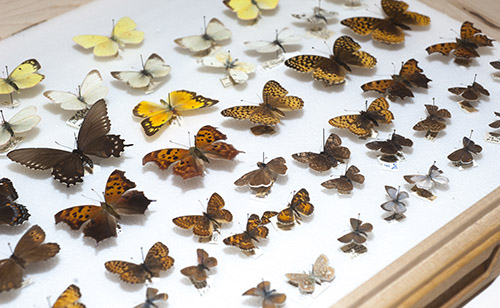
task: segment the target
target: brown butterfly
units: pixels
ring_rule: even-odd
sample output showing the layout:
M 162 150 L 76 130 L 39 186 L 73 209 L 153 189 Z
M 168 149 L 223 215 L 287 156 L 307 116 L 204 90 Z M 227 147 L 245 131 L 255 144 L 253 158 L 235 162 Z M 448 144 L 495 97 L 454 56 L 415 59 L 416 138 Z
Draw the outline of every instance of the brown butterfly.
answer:
M 403 147 L 412 147 L 413 143 L 412 140 L 397 134 L 396 135 L 395 130 L 390 139 L 383 141 L 375 141 L 367 143 L 366 146 L 369 149 L 377 151 L 378 150 L 383 154 L 380 159 L 387 162 L 394 162 L 398 160 L 397 155 L 399 153 L 403 150 Z
M 481 94 L 487 96 L 491 95 L 490 94 L 488 90 L 487 90 L 481 85 L 475 81 L 476 77 L 474 77 L 474 81 L 473 81 L 472 85 L 468 85 L 467 87 L 456 87 L 448 88 L 448 91 L 452 93 L 460 96 L 464 99 L 470 101 L 476 101 L 480 98 Z
M 352 165 L 347 169 L 346 173 L 338 178 L 332 179 L 321 183 L 322 186 L 328 189 L 337 189 L 340 194 L 346 194 L 350 193 L 353 189 L 353 181 L 363 185 L 365 178 L 362 174 L 359 174 L 360 170 L 356 166 Z
M 439 109 L 439 107 L 435 105 L 425 105 L 426 109 L 429 114 L 426 119 L 420 121 L 414 125 L 413 130 L 418 131 L 426 131 L 425 137 L 430 139 L 434 139 L 440 131 L 446 128 L 446 119 L 451 118 L 451 113 L 446 109 Z
M 101 202 L 101 206 L 87 205 L 78 206 L 65 209 L 55 214 L 55 219 L 56 223 L 63 222 L 69 225 L 72 230 L 78 230 L 84 225 L 83 230 L 84 236 L 88 236 L 94 238 L 97 242 L 110 237 L 116 237 L 117 220 L 121 219 L 121 215 L 143 214 L 152 200 L 147 199 L 142 191 L 129 190 L 136 187 L 136 184 L 128 179 L 124 175 L 125 171 L 115 170 L 109 177 L 106 184 L 105 193 L 105 202 Z
M 362 224 L 362 221 L 358 219 L 352 218 L 350 218 L 350 222 L 352 230 L 352 232 L 346 234 L 339 238 L 337 240 L 343 243 L 349 243 L 353 241 L 358 244 L 362 244 L 366 242 L 367 234 L 368 232 L 372 232 L 373 228 L 373 227 L 370 223 L 366 223 Z
M 309 202 L 310 200 L 308 191 L 304 187 L 293 196 L 292 200 L 285 209 L 279 212 L 278 217 L 278 225 L 285 226 L 292 225 L 296 222 L 300 224 L 301 216 L 309 216 L 313 214 L 314 210 L 314 206 Z
M 226 238 L 223 240 L 224 244 L 231 246 L 236 246 L 241 250 L 245 252 L 253 252 L 256 247 L 253 241 L 259 242 L 259 239 L 267 238 L 269 230 L 264 224 L 257 214 L 252 214 L 248 219 L 246 229 L 243 233 L 239 233 Z
M 207 285 L 206 279 L 208 278 L 207 271 L 210 271 L 210 268 L 217 266 L 217 259 L 213 257 L 209 257 L 208 253 L 202 249 L 197 249 L 197 258 L 198 264 L 195 266 L 191 266 L 181 269 L 181 273 L 189 278 L 196 288 L 199 289 L 206 287 Z
M 169 251 L 167 246 L 160 242 L 156 242 L 149 250 L 143 263 L 139 264 L 123 261 L 111 261 L 105 262 L 105 267 L 109 272 L 121 275 L 119 278 L 125 282 L 133 284 L 146 282 L 146 280 L 150 282 L 152 277 L 159 277 L 159 272 L 167 270 L 174 265 L 174 259 L 168 255 Z
M 320 153 L 306 152 L 302 152 L 293 154 L 292 157 L 299 162 L 304 163 L 308 163 L 309 167 L 314 170 L 321 172 L 326 171 L 333 167 L 335 167 L 340 163 L 344 163 L 344 160 L 350 158 L 350 150 L 346 147 L 341 146 L 342 142 L 341 138 L 337 134 L 331 133 L 328 138 L 324 144 L 323 149 Z
M 495 68 L 495 69 L 500 70 L 500 61 L 493 61 L 489 63 L 491 64 L 490 65 Z M 498 72 L 493 72 L 495 73 L 491 73 L 492 78 L 496 80 L 500 80 L 500 73 Z
M 108 117 L 106 104 L 104 100 L 98 100 L 89 110 L 80 128 L 76 142 L 78 147 L 71 152 L 62 150 L 47 148 L 30 148 L 13 150 L 7 154 L 10 159 L 32 169 L 41 170 L 52 169 L 51 173 L 54 178 L 64 184 L 68 187 L 77 183 L 83 182 L 84 168 L 93 169 L 93 161 L 86 155 L 91 155 L 104 158 L 112 156 L 119 157 L 125 146 L 124 141 L 119 135 L 108 135 L 111 125 Z
M 277 293 L 275 289 L 271 289 L 269 281 L 263 281 L 256 286 L 258 287 L 254 287 L 244 292 L 242 295 L 246 295 L 257 296 L 262 298 L 262 308 L 275 308 L 279 305 L 283 304 L 286 300 L 286 295 L 282 293 Z
M 406 97 L 414 97 L 413 92 L 409 89 L 412 87 L 417 87 L 428 88 L 428 84 L 431 80 L 426 77 L 423 73 L 423 70 L 418 65 L 418 61 L 411 59 L 402 65 L 399 75 L 391 75 L 392 79 L 373 81 L 362 85 L 361 87 L 363 91 L 375 91 L 388 96 L 390 100 L 395 101 L 398 97 L 402 99 Z
M 378 122 L 390 124 L 395 116 L 388 110 L 389 104 L 384 97 L 380 97 L 372 102 L 369 106 L 366 111 L 362 111 L 358 114 L 338 116 L 329 120 L 329 124 L 335 127 L 342 128 L 346 128 L 353 133 L 361 138 L 366 138 L 372 134 L 373 128 L 378 126 Z
M 463 148 L 455 151 L 448 155 L 448 159 L 452 161 L 456 165 L 461 166 L 465 165 L 469 165 L 473 163 L 473 158 L 472 154 L 478 155 L 482 150 L 481 146 L 474 143 L 473 141 L 466 137 L 463 137 Z
M 489 124 L 490 127 L 495 128 L 500 128 L 500 120 L 496 120 Z M 498 112 L 494 112 L 494 114 L 498 117 L 500 117 L 500 113 Z
M 204 215 L 193 215 L 177 217 L 172 220 L 175 225 L 184 229 L 193 229 L 193 233 L 201 238 L 211 238 L 214 230 L 220 233 L 219 229 L 222 223 L 228 223 L 232 221 L 233 217 L 231 213 L 228 210 L 222 209 L 225 204 L 223 199 L 218 193 L 213 193 L 208 202 L 207 211 L 202 213 Z
M 23 273 L 25 268 L 28 264 L 40 261 L 44 261 L 55 256 L 59 252 L 60 248 L 57 243 L 46 243 L 42 244 L 45 239 L 45 233 L 39 225 L 34 225 L 23 235 L 16 246 L 12 255 L 6 259 L 0 260 L 0 292 L 20 288 L 23 282 Z
M 461 63 L 467 61 L 471 58 L 480 56 L 476 50 L 478 47 L 489 46 L 493 46 L 492 42 L 493 40 L 489 39 L 486 35 L 480 34 L 481 30 L 473 27 L 473 23 L 466 21 L 462 24 L 460 31 L 460 38 L 457 38 L 455 42 L 442 43 L 430 46 L 425 49 L 430 54 L 437 52 L 447 56 L 454 49 L 453 53 L 456 57 L 455 62 Z
M 22 224 L 25 221 L 30 217 L 30 215 L 27 209 L 24 205 L 19 204 L 13 201 L 18 200 L 18 195 L 10 179 L 6 178 L 2 178 L 0 181 L 0 224 L 7 224 L 13 226 Z
M 146 291 L 146 300 L 145 302 L 134 307 L 135 308 L 144 308 L 159 307 L 153 302 L 160 301 L 167 301 L 168 297 L 167 293 L 162 293 L 158 294 L 158 289 L 148 287 Z
M 413 25 L 424 26 L 430 24 L 430 17 L 413 12 L 407 11 L 409 5 L 403 1 L 387 0 L 382 0 L 381 3 L 383 11 L 388 15 L 385 19 L 370 17 L 360 17 L 348 18 L 341 21 L 341 24 L 350 28 L 359 35 L 368 35 L 371 33 L 373 39 L 379 42 L 390 44 L 396 44 L 403 43 L 405 38 L 404 30 L 412 30 L 408 25 Z
M 81 297 L 80 289 L 76 285 L 72 284 L 66 288 L 63 292 L 57 299 L 52 308 L 83 308 L 87 307 L 85 305 L 81 303 L 77 303 L 77 302 Z
M 195 137 L 195 146 L 188 149 L 174 148 L 163 149 L 148 153 L 143 157 L 142 164 L 144 165 L 149 162 L 153 162 L 162 170 L 166 169 L 172 164 L 174 164 L 173 173 L 185 179 L 191 178 L 197 176 L 202 176 L 204 171 L 204 162 L 210 163 L 208 158 L 233 160 L 235 156 L 242 152 L 237 150 L 232 145 L 220 141 L 228 138 L 215 128 L 209 125 L 204 125 L 198 132 Z
M 325 86 L 344 83 L 346 72 L 351 72 L 350 65 L 368 68 L 373 68 L 376 64 L 376 58 L 364 51 L 360 51 L 361 47 L 358 43 L 348 36 L 340 36 L 335 42 L 333 48 L 333 54 L 328 58 L 316 55 L 301 55 L 292 57 L 285 61 L 285 65 L 297 71 L 307 73 L 312 71 L 312 77 L 317 80 L 322 81 Z
M 271 160 L 267 163 L 262 162 L 258 162 L 257 165 L 259 169 L 251 171 L 245 174 L 233 183 L 237 186 L 244 186 L 248 185 L 253 190 L 257 191 L 257 196 L 262 197 L 266 195 L 275 181 L 278 175 L 285 175 L 287 171 L 286 160 L 282 157 L 278 157 Z
M 295 286 L 299 287 L 299 292 L 309 294 L 314 292 L 316 284 L 321 285 L 322 282 L 331 282 L 334 278 L 335 270 L 329 266 L 329 260 L 325 255 L 321 254 L 316 260 L 313 266 L 313 270 L 308 273 L 287 273 L 286 276 L 289 280 L 289 283 Z

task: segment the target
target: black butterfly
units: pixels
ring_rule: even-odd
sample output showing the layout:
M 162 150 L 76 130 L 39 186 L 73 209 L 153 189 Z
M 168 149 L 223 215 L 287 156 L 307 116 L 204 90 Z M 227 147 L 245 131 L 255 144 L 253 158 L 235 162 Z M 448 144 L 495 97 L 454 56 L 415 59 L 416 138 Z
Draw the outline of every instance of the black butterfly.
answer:
M 2 178 L 0 181 L 0 224 L 7 224 L 12 226 L 21 224 L 30 217 L 30 215 L 26 207 L 13 201 L 19 197 L 10 179 Z
M 54 178 L 62 183 L 67 185 L 67 187 L 83 181 L 84 172 L 84 168 L 88 167 L 91 171 L 93 167 L 93 161 L 86 155 L 92 155 L 105 158 L 112 156 L 119 157 L 125 146 L 124 141 L 119 135 L 108 135 L 111 125 L 107 113 L 107 108 L 104 100 L 99 100 L 89 110 L 82 124 L 76 142 L 78 147 L 71 152 L 62 150 L 47 148 L 31 148 L 14 150 L 6 154 L 10 159 L 32 169 L 41 170 L 52 168 L 52 174 Z

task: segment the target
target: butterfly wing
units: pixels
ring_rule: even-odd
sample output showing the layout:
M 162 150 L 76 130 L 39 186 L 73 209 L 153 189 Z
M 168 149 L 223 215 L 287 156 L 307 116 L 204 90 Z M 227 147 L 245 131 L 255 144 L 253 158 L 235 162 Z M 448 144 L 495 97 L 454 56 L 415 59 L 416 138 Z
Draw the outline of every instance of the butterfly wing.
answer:
M 127 83 L 130 87 L 135 88 L 144 88 L 148 86 L 151 82 L 151 76 L 148 75 L 141 71 L 112 71 L 111 74 L 113 77 L 123 82 Z
M 293 210 L 291 207 L 287 207 L 278 213 L 278 218 L 277 216 L 278 222 L 279 224 L 288 225 L 294 224 L 295 220 Z
M 81 295 L 80 290 L 77 286 L 73 284 L 69 286 L 63 291 L 63 292 L 57 299 L 52 307 L 53 308 L 85 308 L 85 305 L 76 302 L 81 298 Z
M 376 64 L 376 58 L 367 53 L 360 50 L 361 46 L 350 37 L 348 36 L 341 36 L 335 41 L 333 49 L 334 57 L 338 58 L 342 62 L 346 64 L 369 68 L 373 68 Z
M 247 41 L 244 43 L 248 48 L 253 49 L 256 51 L 260 53 L 272 53 L 277 51 L 281 49 L 280 45 L 276 42 L 274 41 L 270 41 L 259 40 L 255 41 Z
M 216 18 L 212 18 L 209 22 L 206 29 L 206 33 L 209 37 L 215 41 L 219 41 L 226 40 L 230 38 L 232 34 L 231 30 L 225 27 L 223 23 Z
M 170 102 L 173 107 L 175 111 L 183 111 L 203 108 L 211 106 L 217 104 L 218 100 L 211 99 L 200 95 L 196 95 L 196 93 L 183 90 L 179 90 L 181 91 L 176 91 L 170 92 L 169 97 Z
M 291 208 L 292 208 L 297 211 L 301 214 L 305 216 L 310 216 L 314 211 L 314 206 L 309 202 L 310 200 L 308 191 L 303 188 L 297 192 L 293 197 L 291 203 Z
M 264 102 L 270 103 L 274 107 L 278 108 L 291 109 L 302 109 L 304 104 L 303 100 L 301 98 L 293 96 L 287 96 L 288 91 L 281 86 L 277 81 L 271 80 L 264 85 L 263 91 L 263 96 Z
M 127 17 L 122 17 L 116 24 L 113 29 L 113 36 L 119 43 L 121 45 L 125 43 L 130 44 L 138 44 L 142 42 L 144 38 L 144 32 L 135 30 L 136 26 L 135 22 L 131 18 Z
M 289 279 L 289 283 L 295 286 L 299 287 L 300 292 L 303 293 L 313 293 L 315 289 L 315 282 L 313 278 L 308 274 L 302 273 L 288 273 L 284 275 Z
M 366 122 L 361 120 L 360 115 L 344 115 L 333 118 L 329 120 L 329 124 L 335 127 L 342 128 L 346 128 L 353 133 L 359 136 L 366 136 L 370 135 L 371 131 L 371 126 Z
M 81 35 L 73 37 L 73 41 L 79 45 L 86 49 L 94 47 L 93 52 L 95 56 L 100 57 L 106 57 L 113 56 L 117 55 L 119 48 L 118 43 L 112 40 L 108 37 L 100 35 Z
M 255 71 L 255 65 L 250 63 L 244 62 L 237 62 L 235 63 L 234 64 L 234 68 L 228 68 L 228 73 L 232 80 L 239 84 L 244 83 L 248 80 L 248 74 L 249 74 Z
M 226 238 L 223 240 L 224 244 L 231 246 L 235 246 L 239 248 L 240 250 L 245 251 L 253 251 L 256 247 L 253 242 L 251 236 L 246 232 L 242 233 L 239 233 Z
M 43 92 L 43 95 L 53 102 L 59 104 L 60 104 L 61 108 L 65 110 L 82 110 L 88 108 L 88 106 L 86 103 L 79 100 L 77 95 L 71 92 L 57 91 L 52 90 Z
M 325 255 L 321 254 L 317 259 L 314 264 L 313 267 L 313 273 L 315 277 L 320 279 L 321 281 L 325 281 L 329 282 L 333 280 L 335 272 L 333 268 L 329 266 L 329 261 L 327 257 Z
M 31 263 L 46 260 L 55 256 L 59 252 L 60 248 L 57 243 L 48 243 L 42 244 L 45 239 L 45 233 L 39 225 L 34 225 L 22 236 L 15 248 L 13 254 L 17 260 L 22 260 L 16 262 L 22 262 L 22 266 Z
M 211 222 L 205 217 L 200 215 L 191 215 L 187 216 L 183 216 L 179 217 L 173 219 L 174 224 L 184 229 L 189 229 L 193 228 L 193 233 L 198 236 L 202 238 L 207 238 L 212 236 L 213 232 L 213 226 Z
M 367 110 L 368 113 L 370 113 L 375 116 L 377 121 L 380 121 L 387 124 L 391 123 L 394 118 L 394 116 L 391 111 L 388 110 L 389 106 L 389 104 L 385 98 L 384 97 L 380 97 L 372 102 L 369 106 Z
M 152 277 L 159 277 L 159 272 L 166 270 L 173 266 L 174 262 L 174 259 L 168 255 L 169 251 L 167 246 L 160 242 L 156 242 L 150 249 L 147 254 L 145 259 L 144 264 L 152 273 Z
M 144 268 L 140 265 L 129 262 L 123 261 L 119 261 L 113 260 L 115 261 L 109 261 L 105 262 L 105 267 L 109 272 L 120 275 L 120 279 L 125 282 L 133 284 L 141 283 L 145 283 L 147 280 L 151 280 L 150 274 L 144 270 Z
M 158 55 L 154 53 L 149 56 L 144 65 L 144 70 L 150 74 L 153 78 L 159 78 L 164 77 L 169 74 L 170 70 L 171 72 L 171 67 L 165 63 L 163 59 Z
M 237 150 L 230 144 L 218 141 L 227 139 L 227 137 L 215 128 L 209 125 L 205 125 L 198 132 L 195 138 L 195 146 L 206 156 L 210 158 L 221 159 L 233 160 L 236 155 L 241 152 Z
M 222 209 L 224 207 L 225 203 L 222 197 L 217 193 L 213 193 L 208 202 L 207 209 L 207 214 L 213 219 L 220 223 L 228 223 L 232 221 L 233 217 L 232 215 L 228 210 Z
M 234 107 L 228 108 L 221 111 L 221 114 L 226 117 L 232 117 L 236 119 L 249 119 L 256 110 L 261 108 L 258 106 L 236 106 Z
M 350 28 L 356 33 L 362 35 L 367 35 L 371 33 L 375 27 L 376 25 L 380 24 L 383 20 L 378 18 L 368 17 L 352 17 L 354 18 L 349 18 L 345 19 L 340 22 L 341 24 Z
M 14 133 L 24 133 L 32 129 L 38 124 L 41 119 L 36 113 L 37 109 L 35 106 L 29 106 L 24 108 L 17 113 L 9 120 L 9 124 Z
M 19 288 L 22 286 L 23 278 L 23 274 L 24 268 L 18 263 L 11 258 L 0 260 L 0 292 Z
M 366 83 L 361 86 L 361 87 L 364 92 L 369 91 L 375 91 L 380 93 L 385 94 L 386 92 L 390 87 L 394 85 L 394 80 L 390 79 L 386 80 L 378 80 Z
M 136 184 L 128 179 L 124 175 L 125 171 L 118 170 L 114 170 L 107 180 L 105 191 L 105 200 L 107 204 L 112 206 L 115 211 L 119 214 L 129 215 L 134 214 L 144 214 L 144 213 L 151 201 L 143 195 L 145 193 L 135 190 L 129 190 L 136 187 Z
M 300 72 L 313 72 L 313 78 L 320 81 L 323 81 L 325 85 L 339 84 L 344 82 L 345 71 L 344 67 L 339 66 L 338 64 L 331 59 L 320 56 L 312 55 L 298 55 L 300 56 L 291 57 L 285 61 L 285 65 L 291 68 Z
M 174 114 L 170 105 L 166 102 L 160 99 L 161 105 L 159 104 L 147 101 L 143 101 L 136 105 L 133 110 L 133 114 L 138 117 L 145 118 L 141 123 L 144 131 L 147 136 L 152 136 L 160 130 L 165 124 L 169 125 L 173 118 Z
M 44 79 L 44 75 L 36 73 L 41 67 L 38 61 L 34 59 L 30 59 L 25 61 L 18 66 L 12 71 L 7 79 L 0 78 L 0 94 L 8 94 L 21 89 L 31 88 L 39 83 Z
M 353 185 L 351 181 L 344 177 L 339 177 L 341 178 L 337 178 L 325 181 L 326 182 L 321 183 L 322 186 L 328 189 L 337 189 L 339 193 L 344 194 L 346 194 L 353 190 Z
M 189 157 L 189 150 L 177 148 L 171 148 L 159 150 L 146 154 L 143 158 L 142 164 L 144 165 L 149 162 L 153 162 L 161 169 L 167 169 L 170 165 L 174 163 L 185 159 Z
M 175 39 L 174 42 L 179 45 L 179 46 L 194 52 L 197 52 L 206 50 L 212 47 L 213 43 L 212 40 L 208 39 L 203 35 L 192 35 L 194 36 L 189 36 Z
M 365 179 L 363 175 L 359 174 L 360 171 L 356 166 L 352 165 L 347 169 L 346 176 L 352 181 L 356 182 L 360 184 L 363 184 Z
M 406 80 L 413 86 L 419 87 L 428 88 L 428 84 L 431 80 L 426 77 L 423 73 L 423 71 L 418 65 L 418 61 L 411 59 L 404 63 L 400 71 L 399 75 Z
M 86 104 L 86 105 L 90 106 L 99 100 L 104 98 L 108 94 L 108 89 L 102 85 L 102 78 L 98 70 L 91 70 L 87 75 L 83 81 L 80 90 L 81 95 Z

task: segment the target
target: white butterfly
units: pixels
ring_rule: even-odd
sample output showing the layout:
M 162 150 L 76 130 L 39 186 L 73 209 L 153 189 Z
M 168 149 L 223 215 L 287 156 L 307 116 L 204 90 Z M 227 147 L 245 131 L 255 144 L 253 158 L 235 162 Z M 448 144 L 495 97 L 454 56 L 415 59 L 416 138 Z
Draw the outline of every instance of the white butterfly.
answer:
M 40 116 L 36 115 L 37 108 L 34 106 L 28 106 L 17 113 L 8 121 L 5 120 L 3 113 L 0 109 L 2 120 L 0 127 L 0 147 L 5 146 L 12 138 L 17 137 L 17 134 L 21 134 L 27 132 L 36 126 L 41 120 Z
M 403 200 L 410 197 L 408 193 L 404 191 L 400 192 L 398 187 L 398 189 L 397 189 L 391 186 L 385 186 L 386 191 L 389 196 L 392 199 L 380 205 L 385 210 L 390 212 L 392 211 L 396 213 L 404 213 L 406 210 L 406 205 L 400 200 Z
M 423 189 L 429 191 L 436 183 L 444 185 L 448 184 L 448 178 L 442 175 L 443 171 L 442 171 L 437 167 L 433 164 L 429 169 L 428 173 L 424 175 L 419 174 L 413 175 L 405 175 L 404 178 L 407 182 L 411 184 L 415 184 L 418 188 Z
M 238 62 L 238 58 L 233 60 L 229 52 L 221 52 L 214 56 L 209 56 L 201 58 L 199 61 L 202 65 L 220 68 L 225 68 L 226 72 L 234 82 L 239 84 L 244 83 L 248 80 L 248 74 L 249 74 L 255 71 L 255 65 L 250 63 L 244 62 Z
M 225 27 L 222 22 L 215 18 L 212 18 L 209 22 L 205 29 L 205 33 L 201 35 L 196 35 L 178 38 L 173 41 L 180 46 L 184 48 L 188 49 L 194 52 L 198 52 L 206 50 L 211 48 L 219 41 L 228 40 L 231 36 L 231 30 Z
M 60 91 L 47 91 L 42 94 L 53 102 L 60 104 L 62 109 L 69 110 L 82 110 L 90 108 L 97 101 L 104 98 L 108 92 L 108 89 L 102 85 L 102 78 L 98 70 L 92 70 L 87 75 L 79 88 L 78 94 Z
M 142 64 L 142 70 L 138 71 L 112 71 L 111 74 L 114 78 L 126 83 L 133 88 L 145 88 L 146 94 L 152 92 L 159 83 L 160 82 L 153 79 L 158 78 L 165 77 L 171 71 L 171 67 L 165 63 L 163 59 L 159 56 L 153 52 L 148 58 L 145 63 Z M 142 62 L 142 56 L 141 59 Z
M 281 49 L 285 53 L 284 45 L 296 44 L 301 40 L 300 36 L 294 34 L 293 30 L 286 27 L 281 30 L 276 32 L 276 36 L 274 41 L 266 41 L 262 40 L 254 41 L 248 41 L 244 43 L 248 47 L 255 50 L 260 53 L 270 53 L 275 52 Z
M 333 11 L 327 11 L 319 7 L 314 7 L 313 10 L 313 14 L 311 15 L 305 14 L 292 14 L 292 16 L 298 19 L 305 20 L 310 23 L 314 25 L 326 25 L 330 19 L 336 18 L 338 15 L 338 13 Z

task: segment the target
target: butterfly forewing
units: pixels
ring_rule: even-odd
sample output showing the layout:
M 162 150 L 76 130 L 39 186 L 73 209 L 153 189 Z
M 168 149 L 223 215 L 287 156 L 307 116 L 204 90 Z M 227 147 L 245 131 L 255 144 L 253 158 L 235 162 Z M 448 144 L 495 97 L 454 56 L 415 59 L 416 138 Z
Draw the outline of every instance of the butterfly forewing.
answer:
M 72 284 L 72 285 L 68 286 L 63 292 L 57 299 L 52 308 L 83 308 L 87 307 L 85 305 L 81 303 L 77 303 L 81 296 L 80 289 L 76 285 Z

